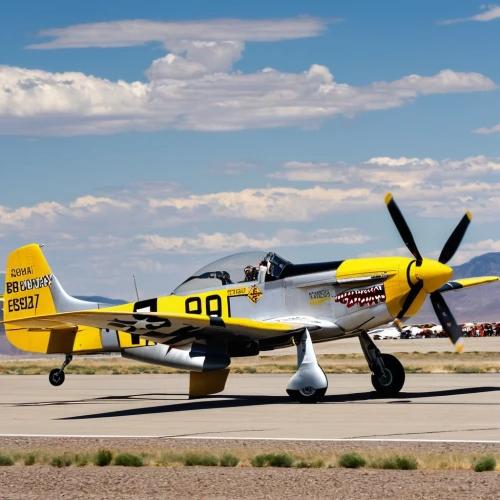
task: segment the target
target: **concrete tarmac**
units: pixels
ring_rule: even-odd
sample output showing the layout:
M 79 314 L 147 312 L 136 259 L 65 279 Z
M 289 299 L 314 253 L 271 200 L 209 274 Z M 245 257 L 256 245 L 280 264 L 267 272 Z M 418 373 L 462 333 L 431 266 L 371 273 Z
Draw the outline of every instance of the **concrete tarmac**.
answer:
M 0 434 L 112 436 L 157 436 L 241 438 L 439 440 L 473 440 L 500 441 L 500 374 L 442 375 L 408 375 L 403 392 L 396 398 L 379 399 L 373 390 L 368 375 L 329 375 L 329 391 L 322 404 L 302 405 L 291 401 L 284 392 L 290 375 L 230 374 L 225 392 L 203 399 L 187 400 L 188 374 L 182 375 L 67 375 L 64 386 L 53 388 L 45 376 L 0 376 Z

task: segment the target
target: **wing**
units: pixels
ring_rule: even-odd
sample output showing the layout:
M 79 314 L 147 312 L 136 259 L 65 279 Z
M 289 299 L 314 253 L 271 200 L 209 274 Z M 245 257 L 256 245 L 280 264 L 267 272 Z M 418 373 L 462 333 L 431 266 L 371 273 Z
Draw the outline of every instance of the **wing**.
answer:
M 256 339 L 286 335 L 305 326 L 302 322 L 271 321 L 257 321 L 244 318 L 222 318 L 216 317 L 174 313 L 152 312 L 144 313 L 115 311 L 107 309 L 62 313 L 18 319 L 3 322 L 8 328 L 53 329 L 63 330 L 73 329 L 79 325 L 94 327 L 102 329 L 116 330 L 138 335 L 156 342 L 172 344 L 192 337 L 198 334 L 205 335 L 230 334 L 239 335 Z
M 500 277 L 496 276 L 485 276 L 483 277 L 478 277 L 459 279 L 451 281 L 442 286 L 439 290 L 440 292 L 444 292 L 477 286 L 496 281 L 500 281 Z

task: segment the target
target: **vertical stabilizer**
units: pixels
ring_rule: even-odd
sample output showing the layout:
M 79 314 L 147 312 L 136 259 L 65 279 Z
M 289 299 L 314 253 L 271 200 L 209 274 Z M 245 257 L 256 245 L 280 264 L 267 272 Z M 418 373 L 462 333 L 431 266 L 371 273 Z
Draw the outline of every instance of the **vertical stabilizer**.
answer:
M 35 244 L 30 244 L 14 251 L 8 256 L 6 269 L 4 295 L 4 319 L 9 320 L 32 316 L 54 314 L 56 310 L 51 291 L 52 279 L 52 272 L 39 246 Z

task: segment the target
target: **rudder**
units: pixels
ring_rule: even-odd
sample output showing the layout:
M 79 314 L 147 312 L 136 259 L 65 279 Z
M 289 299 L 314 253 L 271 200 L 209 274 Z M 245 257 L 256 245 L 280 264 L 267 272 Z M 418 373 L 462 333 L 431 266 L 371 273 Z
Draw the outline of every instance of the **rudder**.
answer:
M 9 320 L 55 313 L 56 309 L 51 291 L 51 286 L 53 277 L 51 269 L 44 256 L 39 245 L 35 244 L 30 244 L 17 249 L 10 253 L 7 259 L 4 294 L 4 319 Z

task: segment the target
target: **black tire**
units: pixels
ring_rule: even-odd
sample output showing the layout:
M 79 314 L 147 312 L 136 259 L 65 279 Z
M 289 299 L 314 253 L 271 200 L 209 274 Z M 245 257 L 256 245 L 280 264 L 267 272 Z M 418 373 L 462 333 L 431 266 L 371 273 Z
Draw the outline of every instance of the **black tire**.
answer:
M 63 384 L 65 380 L 65 373 L 58 368 L 52 369 L 49 375 L 49 381 L 51 385 L 55 386 L 59 386 Z
M 404 386 L 405 378 L 405 371 L 403 366 L 397 358 L 389 354 L 381 354 L 382 359 L 387 373 L 385 379 L 374 374 L 371 377 L 372 385 L 379 394 L 383 396 L 393 396 L 399 393 Z
M 322 400 L 326 392 L 327 388 L 319 389 L 315 389 L 311 387 L 307 387 L 299 390 L 287 390 L 287 392 L 291 398 L 301 403 L 306 404 L 312 404 L 317 403 Z

